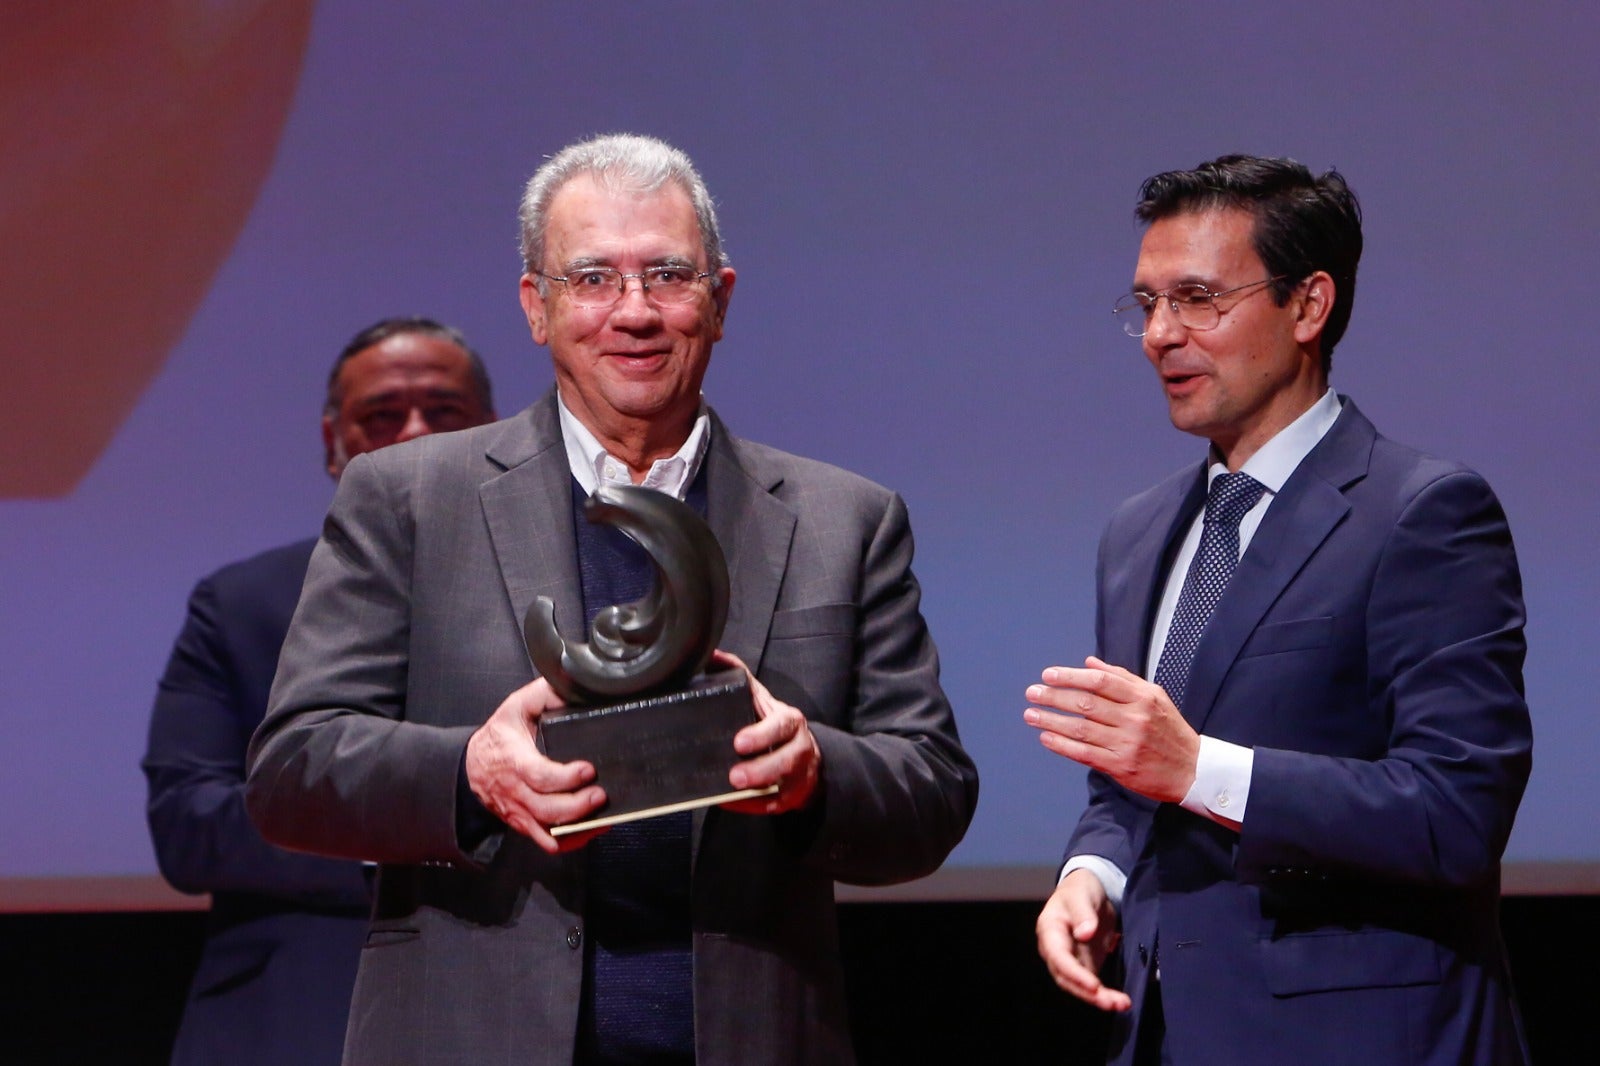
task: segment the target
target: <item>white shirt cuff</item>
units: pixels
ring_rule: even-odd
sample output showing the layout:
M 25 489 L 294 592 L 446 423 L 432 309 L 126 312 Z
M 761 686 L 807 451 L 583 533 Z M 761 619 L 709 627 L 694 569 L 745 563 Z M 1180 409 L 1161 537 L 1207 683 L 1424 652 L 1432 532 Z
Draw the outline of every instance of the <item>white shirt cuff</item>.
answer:
M 1087 869 L 1099 879 L 1111 904 L 1120 912 L 1127 878 L 1126 874 L 1109 860 L 1097 855 L 1085 854 L 1071 856 L 1064 865 L 1058 879 L 1058 883 L 1075 869 Z
M 1201 735 L 1195 781 L 1181 803 L 1182 808 L 1237 830 L 1244 820 L 1253 768 L 1253 749 Z

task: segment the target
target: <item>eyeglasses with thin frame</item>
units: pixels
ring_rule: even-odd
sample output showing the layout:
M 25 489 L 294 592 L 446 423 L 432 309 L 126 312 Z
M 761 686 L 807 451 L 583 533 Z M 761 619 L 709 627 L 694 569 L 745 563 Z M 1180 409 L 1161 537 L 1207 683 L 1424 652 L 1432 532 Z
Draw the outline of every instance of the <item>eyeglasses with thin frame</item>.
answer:
M 1131 292 L 1120 298 L 1113 307 L 1113 312 L 1127 336 L 1139 338 L 1146 334 L 1159 302 L 1165 300 L 1183 328 L 1193 331 L 1206 331 L 1217 327 L 1223 314 L 1233 307 L 1220 308 L 1216 302 L 1221 298 L 1259 288 L 1284 279 L 1288 275 L 1278 275 L 1218 292 L 1212 292 L 1202 284 L 1190 283 L 1155 292 Z
M 639 273 L 624 273 L 610 267 L 592 267 L 570 268 L 566 275 L 555 275 L 537 271 L 538 276 L 564 285 L 569 297 L 575 305 L 590 308 L 608 308 L 623 299 L 628 279 L 639 279 L 644 296 L 657 305 L 679 305 L 691 302 L 699 295 L 699 281 L 714 276 L 709 272 L 697 272 L 690 266 L 670 264 L 650 267 Z

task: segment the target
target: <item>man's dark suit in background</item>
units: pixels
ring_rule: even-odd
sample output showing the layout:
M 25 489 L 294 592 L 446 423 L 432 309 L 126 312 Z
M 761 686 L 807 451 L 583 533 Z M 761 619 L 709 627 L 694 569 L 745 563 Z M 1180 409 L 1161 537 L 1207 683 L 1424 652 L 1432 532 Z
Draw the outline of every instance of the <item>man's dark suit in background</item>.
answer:
M 278 657 L 315 541 L 308 539 L 223 568 L 199 583 L 190 599 L 186 621 L 158 690 L 144 766 L 150 782 L 149 820 L 162 874 L 178 890 L 212 893 L 205 948 L 191 987 L 172 1061 L 181 1064 L 338 1062 L 359 949 L 366 935 L 369 905 L 368 883 L 360 864 L 289 852 L 266 843 L 248 820 L 242 793 L 245 749 L 264 711 Z
M 179 1066 L 312 1066 L 339 1061 L 359 950 L 366 936 L 370 907 L 369 876 L 358 863 L 293 853 L 268 844 L 248 819 L 243 797 L 246 749 L 265 711 L 270 687 L 315 541 L 309 539 L 224 567 L 198 584 L 156 697 L 143 766 L 149 785 L 147 816 L 160 870 L 173 888 L 213 897 L 203 949 L 171 1060 Z M 429 319 L 387 319 L 359 333 L 336 358 L 330 377 L 322 422 L 327 470 L 337 480 L 350 457 L 397 441 L 480 423 L 492 417 L 492 402 L 481 362 L 458 333 Z

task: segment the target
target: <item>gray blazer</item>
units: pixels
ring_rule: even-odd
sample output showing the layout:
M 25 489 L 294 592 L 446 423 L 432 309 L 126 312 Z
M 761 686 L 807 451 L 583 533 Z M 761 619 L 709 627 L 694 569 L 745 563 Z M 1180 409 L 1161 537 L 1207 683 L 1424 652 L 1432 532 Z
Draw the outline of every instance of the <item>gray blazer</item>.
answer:
M 360 964 L 345 1055 L 346 1063 L 571 1063 L 583 967 L 585 852 L 550 857 L 516 833 L 498 833 L 467 855 L 455 834 L 456 779 L 467 739 L 509 693 L 533 678 L 519 623 L 535 596 L 552 596 L 563 633 L 582 633 L 570 475 L 553 393 L 512 419 L 464 432 L 432 436 L 358 457 L 343 474 L 281 660 L 268 715 L 253 742 L 247 803 L 266 837 L 284 846 L 382 863 L 374 923 Z M 818 809 L 760 818 L 713 809 L 695 815 L 692 895 L 697 1059 L 704 1064 L 850 1062 L 851 1056 L 835 925 L 832 882 L 891 883 L 932 872 L 964 834 L 977 798 L 976 770 L 960 746 L 910 569 L 913 547 L 905 508 L 898 496 L 845 471 L 734 438 L 715 417 L 707 463 L 708 519 L 727 555 L 732 593 L 723 647 L 743 658 L 778 697 L 806 712 L 824 757 Z

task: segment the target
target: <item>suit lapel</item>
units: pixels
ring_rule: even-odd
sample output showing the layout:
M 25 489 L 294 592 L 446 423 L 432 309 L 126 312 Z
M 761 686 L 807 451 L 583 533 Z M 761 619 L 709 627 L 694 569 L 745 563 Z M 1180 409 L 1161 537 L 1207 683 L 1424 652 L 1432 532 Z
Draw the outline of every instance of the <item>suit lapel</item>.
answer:
M 480 500 L 498 564 L 520 630 L 527 609 L 537 596 L 549 596 L 555 604 L 557 628 L 575 640 L 583 637 L 582 594 L 577 565 L 571 501 L 571 476 L 552 390 L 485 450 L 490 462 L 504 471 L 480 486 Z
M 571 502 L 571 476 L 552 391 L 485 449 L 490 462 L 505 471 L 480 486 L 480 498 L 500 571 L 519 623 L 536 596 L 550 596 L 555 603 L 558 628 L 567 637 L 585 639 Z M 742 658 L 753 671 L 758 669 L 783 578 L 796 521 L 794 513 L 771 494 L 783 479 L 738 441 L 712 412 L 712 440 L 706 459 L 708 521 L 724 552 L 730 576 L 729 616 L 720 646 Z
M 772 494 L 783 479 L 777 472 L 765 470 L 762 462 L 730 434 L 713 411 L 711 444 L 706 457 L 707 521 L 723 550 L 728 568 L 730 590 L 728 618 L 718 647 L 737 655 L 754 673 L 759 671 L 787 561 L 797 517 Z M 696 869 L 705 826 L 717 812 L 703 808 L 693 811 L 690 860 Z
M 1290 477 L 1263 517 L 1196 650 L 1187 687 L 1185 716 L 1197 731 L 1203 731 L 1226 675 L 1263 617 L 1351 508 L 1343 490 L 1366 473 L 1376 431 L 1347 398 L 1339 419 Z
M 708 521 L 724 552 L 729 570 L 730 600 L 728 617 L 720 647 L 740 657 L 753 672 L 758 672 L 786 567 L 797 516 L 771 493 L 782 483 L 782 475 L 770 470 L 733 437 L 713 413 L 713 437 L 707 457 Z
M 1105 602 L 1131 608 L 1107 611 L 1100 654 L 1112 663 L 1143 676 L 1149 649 L 1151 630 L 1169 564 L 1176 547 L 1205 498 L 1205 469 L 1203 464 L 1194 471 L 1176 477 L 1160 490 L 1151 515 L 1140 523 L 1141 528 L 1131 548 L 1105 576 Z

